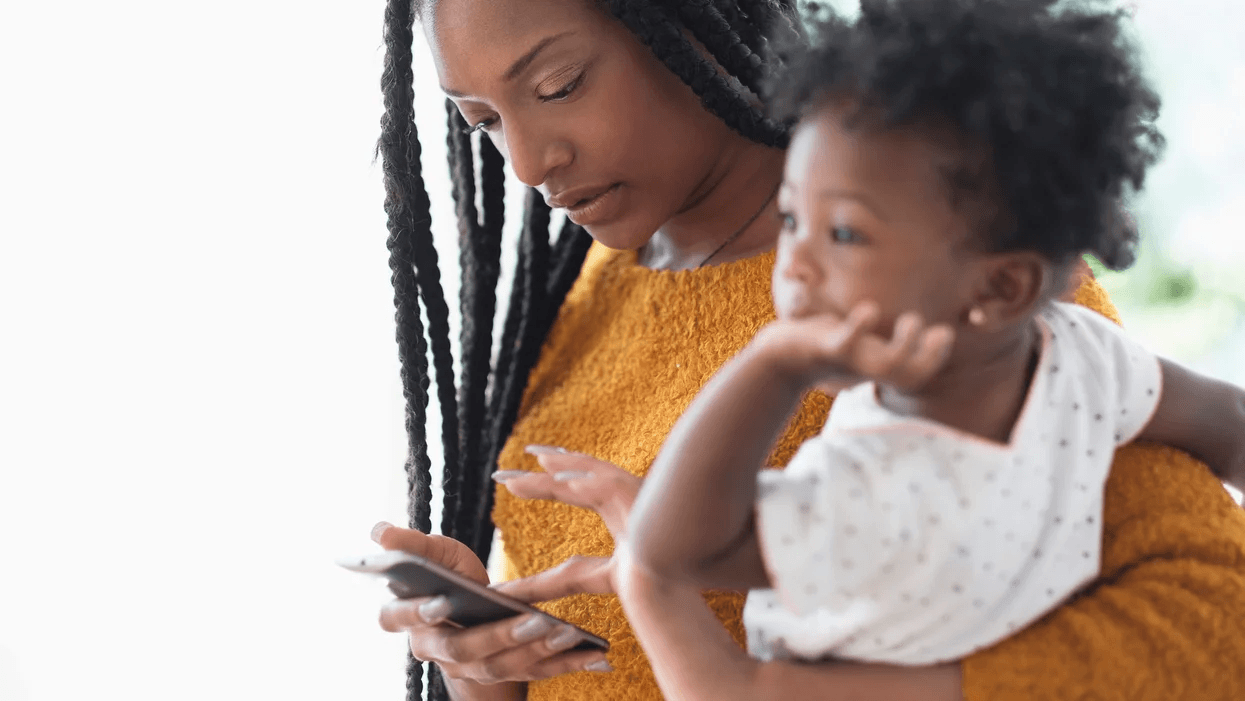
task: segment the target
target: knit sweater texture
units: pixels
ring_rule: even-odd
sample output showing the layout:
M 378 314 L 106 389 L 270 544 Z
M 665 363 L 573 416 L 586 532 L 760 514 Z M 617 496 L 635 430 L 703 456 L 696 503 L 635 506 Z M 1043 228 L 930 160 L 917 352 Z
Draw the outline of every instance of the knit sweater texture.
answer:
M 1091 589 L 1018 634 L 963 661 L 965 701 L 1072 699 L 1207 699 L 1245 699 L 1245 515 L 1206 468 L 1179 452 L 1156 446 L 1130 446 L 1118 451 L 1106 488 L 1102 575 Z M 774 253 L 696 270 L 656 271 L 636 265 L 636 253 L 593 246 L 546 342 L 526 390 L 518 421 L 499 459 L 499 469 L 540 469 L 523 448 L 530 444 L 554 445 L 589 454 L 644 476 L 675 422 L 712 375 L 774 317 L 769 290 Z M 531 701 L 662 699 L 647 660 L 615 596 L 580 595 L 540 605 L 546 611 L 609 639 L 612 673 L 573 673 L 528 685 Z M 531 575 L 557 565 L 573 555 L 609 555 L 614 545 L 600 518 L 589 511 L 554 502 L 519 500 L 500 487 L 493 516 L 503 538 L 505 578 Z M 830 399 L 811 392 L 775 447 L 770 464 L 783 466 L 802 442 L 818 433 L 829 411 Z M 735 639 L 743 645 L 742 593 L 713 592 L 705 598 Z M 1076 301 L 1119 321 L 1105 291 L 1091 279 L 1079 289 Z

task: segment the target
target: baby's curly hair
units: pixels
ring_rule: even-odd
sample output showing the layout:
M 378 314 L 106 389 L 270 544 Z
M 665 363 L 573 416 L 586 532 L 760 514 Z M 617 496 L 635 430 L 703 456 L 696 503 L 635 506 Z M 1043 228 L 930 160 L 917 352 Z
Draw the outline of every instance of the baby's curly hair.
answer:
M 1096 9 L 1089 3 L 1052 0 L 862 0 L 860 16 L 851 21 L 811 4 L 808 45 L 787 47 L 787 68 L 772 84 L 774 118 L 790 122 L 840 97 L 856 106 L 847 126 L 893 128 L 931 123 L 949 125 L 988 155 L 986 167 L 966 165 L 948 178 L 955 195 L 993 193 L 1000 201 L 982 240 L 992 252 L 1031 250 L 1061 265 L 1088 251 L 1110 269 L 1120 270 L 1133 263 L 1136 232 L 1120 209 L 1123 197 L 1141 188 L 1147 168 L 1156 162 L 1165 142 L 1153 124 L 1161 102 L 1141 74 L 1136 51 L 1123 32 L 1127 11 Z

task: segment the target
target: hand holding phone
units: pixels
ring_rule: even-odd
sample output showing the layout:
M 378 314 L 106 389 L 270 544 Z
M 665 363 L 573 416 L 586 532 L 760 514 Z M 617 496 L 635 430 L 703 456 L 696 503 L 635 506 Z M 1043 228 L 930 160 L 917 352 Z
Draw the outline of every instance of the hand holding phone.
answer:
M 536 614 L 567 625 L 564 621 L 548 615 L 523 602 L 498 592 L 427 559 L 401 551 L 387 551 L 373 555 L 340 559 L 337 564 L 351 570 L 387 578 L 389 589 L 400 598 L 410 598 L 444 596 L 451 608 L 445 622 L 456 627 L 464 628 L 505 619 L 524 614 Z M 607 640 L 576 627 L 585 640 L 573 649 L 580 650 L 609 650 Z

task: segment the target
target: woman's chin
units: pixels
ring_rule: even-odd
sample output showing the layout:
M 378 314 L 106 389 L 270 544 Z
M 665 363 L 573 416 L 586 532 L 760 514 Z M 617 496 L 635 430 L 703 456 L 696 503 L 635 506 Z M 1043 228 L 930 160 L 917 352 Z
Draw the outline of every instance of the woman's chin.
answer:
M 584 227 L 588 234 L 598 243 L 608 248 L 616 250 L 637 250 L 646 245 L 653 236 L 653 232 L 642 233 L 637 231 L 634 224 L 630 225 L 624 221 L 607 224 Z

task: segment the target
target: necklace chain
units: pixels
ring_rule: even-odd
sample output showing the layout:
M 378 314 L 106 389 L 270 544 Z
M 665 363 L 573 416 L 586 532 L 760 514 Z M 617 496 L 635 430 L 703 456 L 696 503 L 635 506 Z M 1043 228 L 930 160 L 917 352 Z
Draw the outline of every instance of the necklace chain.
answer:
M 697 268 L 702 268 L 712 259 L 728 246 L 741 236 L 744 232 L 761 214 L 765 210 L 776 195 L 781 185 L 781 181 L 769 195 L 759 209 L 736 231 L 728 237 L 715 249 L 701 261 Z

